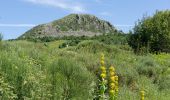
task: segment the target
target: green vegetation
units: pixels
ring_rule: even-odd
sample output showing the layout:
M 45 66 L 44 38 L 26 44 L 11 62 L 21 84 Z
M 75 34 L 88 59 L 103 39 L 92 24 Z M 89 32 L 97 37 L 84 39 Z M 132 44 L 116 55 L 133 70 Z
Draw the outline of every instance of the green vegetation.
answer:
M 0 100 L 102 100 L 106 98 L 110 100 L 170 100 L 170 45 L 170 18 L 169 20 L 170 11 L 159 11 L 152 17 L 145 17 L 135 26 L 133 31 L 128 34 L 124 34 L 120 31 L 118 31 L 108 22 L 101 20 L 94 16 L 90 15 L 82 15 L 72 14 L 54 22 L 37 26 L 24 34 L 16 40 L 2 41 L 2 36 L 0 33 Z M 75 35 L 77 31 L 84 33 L 79 36 Z M 94 33 L 101 32 L 101 34 L 92 34 Z M 53 34 L 53 32 L 57 32 L 57 34 Z M 58 34 L 59 31 L 63 34 Z
M 123 45 L 128 44 L 128 40 L 129 36 L 128 34 L 124 34 L 120 32 L 118 32 L 114 34 L 109 33 L 111 34 L 105 34 L 97 36 L 87 37 L 89 36 L 78 36 L 80 37 L 75 36 L 71 36 L 55 37 L 49 37 L 33 38 L 27 38 L 28 41 L 31 41 L 36 43 L 37 42 L 50 42 L 58 40 L 65 40 L 65 42 L 59 45 L 59 48 L 64 48 L 68 46 L 74 46 L 78 45 L 81 41 L 88 40 L 93 40 L 101 42 L 105 44 L 112 45 Z M 11 40 L 9 41 L 13 41 L 15 40 Z
M 126 44 L 122 45 L 119 44 L 115 45 L 109 45 L 99 41 L 95 40 L 83 40 L 75 46 L 69 46 L 66 48 L 57 48 L 62 44 L 66 42 L 66 40 L 57 40 L 59 41 L 48 42 L 48 43 L 21 41 L 3 41 L 0 51 L 0 99 L 3 100 L 54 100 L 58 99 L 65 100 L 91 100 L 98 96 L 97 89 L 98 79 L 98 74 L 100 66 L 100 56 L 103 52 L 105 55 L 106 68 L 113 64 L 116 70 L 116 72 L 119 78 L 119 92 L 117 96 L 117 100 L 140 100 L 140 91 L 143 90 L 145 91 L 145 100 L 170 100 L 170 87 L 169 85 L 170 81 L 169 77 L 170 73 L 170 54 L 158 54 L 160 55 L 150 54 L 141 56 L 135 55 L 130 47 Z
M 133 48 L 134 48 L 136 52 L 157 52 L 155 53 L 164 52 L 170 52 L 170 16 L 170 11 L 168 10 L 165 11 L 157 11 L 153 17 L 144 17 L 141 21 L 137 22 L 139 23 L 135 26 L 133 34 L 134 33 L 130 38 L 129 43 Z
M 2 41 L 3 37 L 3 36 L 0 32 L 0 41 Z

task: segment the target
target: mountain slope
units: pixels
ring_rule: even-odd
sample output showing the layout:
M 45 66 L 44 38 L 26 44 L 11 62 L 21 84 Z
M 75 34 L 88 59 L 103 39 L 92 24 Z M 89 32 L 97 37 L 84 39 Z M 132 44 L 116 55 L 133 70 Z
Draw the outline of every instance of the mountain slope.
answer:
M 89 36 L 100 35 L 104 33 L 113 33 L 117 31 L 109 22 L 102 20 L 92 15 L 86 14 L 71 14 L 61 19 L 54 21 L 50 23 L 39 25 L 26 32 L 26 33 L 19 37 L 20 38 L 35 38 L 49 36 L 55 37 L 70 36 L 72 35 L 77 36 Z

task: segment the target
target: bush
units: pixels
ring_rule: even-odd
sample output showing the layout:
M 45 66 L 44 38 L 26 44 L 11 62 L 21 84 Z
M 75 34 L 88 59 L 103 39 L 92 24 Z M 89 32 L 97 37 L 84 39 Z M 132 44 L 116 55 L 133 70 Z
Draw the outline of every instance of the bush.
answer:
M 118 52 L 118 49 L 116 48 L 114 48 L 106 44 L 100 42 L 96 40 L 97 41 L 90 40 L 86 40 L 88 41 L 84 41 L 78 44 L 78 46 L 76 48 L 77 51 L 81 51 L 81 50 L 85 52 L 89 52 L 94 53 L 101 52 L 105 51 L 109 53 L 115 51 L 113 52 Z
M 0 73 L 0 99 L 3 100 L 12 100 L 16 99 L 17 95 L 16 97 L 16 94 L 14 94 L 13 87 L 8 84 L 10 83 L 6 83 L 4 78 Z
M 162 90 L 169 90 L 170 88 L 170 78 L 167 74 L 167 76 L 161 77 L 161 79 L 159 81 L 159 89 Z
M 60 45 L 59 44 L 59 48 L 64 48 L 68 46 L 74 46 L 78 45 L 81 41 L 77 39 L 73 40 L 68 40 Z
M 50 74 L 51 88 L 52 99 L 61 99 L 66 100 L 64 99 L 75 100 L 83 100 L 92 99 L 91 93 L 90 95 L 92 89 L 94 88 L 92 82 L 93 84 L 94 79 L 93 75 L 83 66 L 80 64 L 74 61 L 69 58 L 62 58 L 57 61 L 54 61 L 52 65 L 50 67 L 49 72 Z
M 162 71 L 162 67 L 161 67 L 152 59 L 148 57 L 144 57 L 146 58 L 142 58 L 140 61 L 140 63 L 137 67 L 137 70 L 140 75 L 143 75 L 147 77 L 152 79 L 154 83 L 157 83 L 159 80 L 159 78 L 163 70 Z

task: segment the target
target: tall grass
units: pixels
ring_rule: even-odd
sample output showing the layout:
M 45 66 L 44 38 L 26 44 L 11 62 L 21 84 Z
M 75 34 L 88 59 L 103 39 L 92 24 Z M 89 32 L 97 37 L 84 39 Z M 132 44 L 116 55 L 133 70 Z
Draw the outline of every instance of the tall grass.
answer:
M 119 77 L 119 92 L 117 98 L 119 100 L 140 100 L 140 92 L 138 91 L 145 90 L 145 100 L 170 100 L 170 85 L 169 87 L 170 82 L 169 78 L 170 72 L 169 70 L 170 66 L 170 54 L 150 55 L 152 54 L 141 56 L 135 55 L 130 48 L 126 45 L 107 45 L 97 41 L 87 41 L 83 41 L 76 46 L 65 48 L 60 49 L 58 46 L 64 42 L 62 41 L 49 42 L 48 44 L 44 45 L 44 43 L 36 43 L 24 41 L 14 41 L 10 42 L 6 41 L 2 41 L 2 44 L 0 50 L 0 99 L 5 100 L 93 100 L 95 97 L 96 88 L 98 71 L 100 64 L 100 55 L 102 51 L 105 55 L 105 60 L 106 70 L 113 63 L 116 71 L 116 72 Z

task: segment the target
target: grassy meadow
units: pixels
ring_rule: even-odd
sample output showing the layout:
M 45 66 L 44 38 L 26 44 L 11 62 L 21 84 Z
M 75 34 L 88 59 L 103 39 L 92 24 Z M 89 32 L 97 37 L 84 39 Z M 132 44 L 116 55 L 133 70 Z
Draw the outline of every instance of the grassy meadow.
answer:
M 143 90 L 145 91 L 145 100 L 170 100 L 170 54 L 166 54 L 162 53 L 157 55 L 153 54 L 142 55 L 138 55 L 134 54 L 131 48 L 127 45 L 109 45 L 93 40 L 87 40 L 81 41 L 78 45 L 61 48 L 58 46 L 65 42 L 65 40 L 61 40 L 45 43 L 37 42 L 37 43 L 25 41 L 19 40 L 21 41 L 2 41 L 0 44 L 0 100 L 98 100 L 98 80 L 100 64 L 100 57 L 102 52 L 105 56 L 106 69 L 110 67 L 109 66 L 113 65 L 119 78 L 119 90 L 117 100 L 140 100 L 140 91 Z

